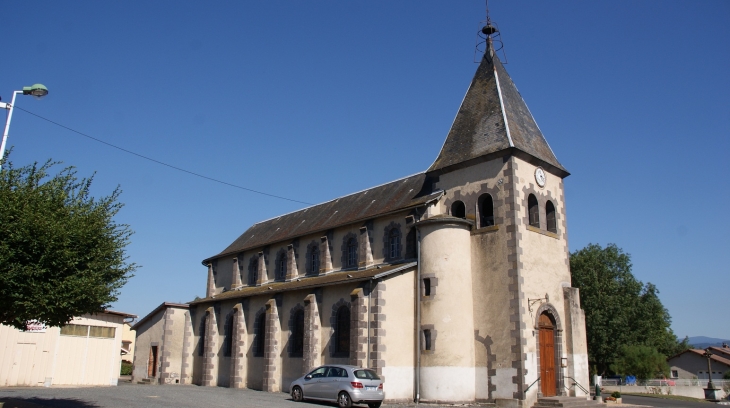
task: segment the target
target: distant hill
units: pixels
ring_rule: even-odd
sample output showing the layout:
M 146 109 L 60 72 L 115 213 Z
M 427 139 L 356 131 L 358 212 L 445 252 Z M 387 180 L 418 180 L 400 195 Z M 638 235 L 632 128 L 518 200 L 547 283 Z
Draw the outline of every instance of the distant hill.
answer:
M 694 337 L 689 337 L 689 344 L 698 349 L 703 349 L 712 346 L 721 347 L 724 342 L 730 344 L 730 340 L 726 339 L 713 338 L 702 336 L 696 336 Z

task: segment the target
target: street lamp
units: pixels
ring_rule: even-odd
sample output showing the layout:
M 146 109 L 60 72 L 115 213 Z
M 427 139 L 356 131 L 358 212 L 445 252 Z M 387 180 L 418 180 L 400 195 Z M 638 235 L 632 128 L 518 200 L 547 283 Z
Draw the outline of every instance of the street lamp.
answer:
M 2 141 L 0 148 L 0 163 L 4 156 L 7 139 L 8 137 L 9 129 L 15 103 L 15 99 L 18 94 L 29 95 L 34 96 L 37 100 L 48 94 L 48 89 L 43 85 L 38 83 L 28 87 L 23 87 L 22 91 L 14 91 L 11 102 L 9 103 L 0 102 L 0 108 L 3 108 L 9 111 L 7 117 L 6 123 L 3 134 Z

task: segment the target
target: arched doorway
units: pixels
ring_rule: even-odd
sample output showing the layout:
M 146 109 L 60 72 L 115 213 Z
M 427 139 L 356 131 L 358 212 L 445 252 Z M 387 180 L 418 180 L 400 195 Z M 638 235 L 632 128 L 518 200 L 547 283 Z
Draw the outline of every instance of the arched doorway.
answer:
M 539 333 L 539 347 L 541 390 L 543 396 L 547 397 L 556 395 L 556 378 L 555 355 L 555 324 L 550 316 L 547 312 L 543 312 L 539 317 L 538 325 Z

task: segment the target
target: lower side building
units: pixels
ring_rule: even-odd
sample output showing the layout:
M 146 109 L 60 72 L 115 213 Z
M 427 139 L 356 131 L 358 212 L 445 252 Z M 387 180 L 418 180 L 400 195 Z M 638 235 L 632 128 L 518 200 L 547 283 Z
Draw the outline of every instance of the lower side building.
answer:
M 130 320 L 138 316 L 120 312 L 108 311 L 102 313 L 77 317 L 63 327 L 47 327 L 41 324 L 29 325 L 28 330 L 24 331 L 0 324 L 0 386 L 96 385 L 117 385 L 120 372 L 122 348 L 122 330 L 125 320 Z

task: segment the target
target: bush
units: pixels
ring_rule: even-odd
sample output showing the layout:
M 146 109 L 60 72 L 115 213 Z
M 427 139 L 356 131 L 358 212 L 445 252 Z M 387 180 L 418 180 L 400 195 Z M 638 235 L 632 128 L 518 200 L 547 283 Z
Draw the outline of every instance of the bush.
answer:
M 724 373 L 723 378 L 724 379 L 730 379 L 730 370 L 728 370 L 728 371 Z
M 616 398 L 621 398 L 621 393 L 618 391 L 614 391 L 611 395 L 611 397 Z
M 121 367 L 120 375 L 131 375 L 133 371 L 133 365 L 130 363 L 122 362 Z

